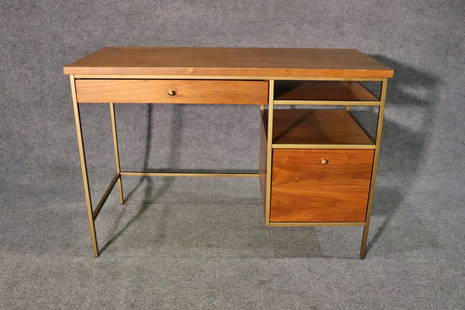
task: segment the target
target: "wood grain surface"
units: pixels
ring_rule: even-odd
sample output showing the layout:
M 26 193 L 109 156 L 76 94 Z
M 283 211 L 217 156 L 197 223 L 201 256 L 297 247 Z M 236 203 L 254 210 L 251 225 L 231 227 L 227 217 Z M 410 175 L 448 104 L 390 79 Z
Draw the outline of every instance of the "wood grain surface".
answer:
M 370 150 L 293 150 L 281 149 L 274 150 L 273 158 L 271 206 L 271 213 L 270 218 L 271 222 L 361 222 L 365 221 L 374 151 Z M 328 160 L 328 164 L 321 164 L 324 159 Z
M 273 143 L 278 144 L 361 144 L 372 145 L 373 143 L 361 127 L 355 122 L 350 113 L 344 110 L 326 109 L 296 109 L 292 110 L 282 109 L 274 109 L 273 136 Z
M 344 81 L 280 81 L 275 84 L 275 99 L 280 100 L 305 100 L 350 101 L 376 101 L 378 99 L 358 82 Z
M 76 79 L 77 102 L 82 103 L 171 103 L 200 104 L 266 104 L 268 99 L 268 81 L 240 81 L 206 80 L 106 80 Z M 169 91 L 174 91 L 176 95 L 170 96 Z
M 354 49 L 320 49 L 298 48 L 221 48 L 199 47 L 104 47 L 64 67 L 64 74 L 85 75 L 197 75 L 286 77 L 313 77 L 388 78 L 393 76 L 393 70 L 374 59 Z

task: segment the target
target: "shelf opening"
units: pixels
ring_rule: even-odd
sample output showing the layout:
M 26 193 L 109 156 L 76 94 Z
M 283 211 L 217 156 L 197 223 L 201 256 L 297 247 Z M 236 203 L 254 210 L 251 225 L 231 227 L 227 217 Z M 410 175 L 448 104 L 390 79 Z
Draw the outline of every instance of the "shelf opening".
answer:
M 275 81 L 275 94 L 274 99 L 280 101 L 340 101 L 349 102 L 353 101 L 358 102 L 378 102 L 379 98 L 369 89 L 376 89 L 376 87 L 369 87 L 368 86 L 356 81 Z
M 357 146 L 371 148 L 375 145 L 372 139 L 367 133 L 365 129 L 355 120 L 350 111 L 339 109 L 274 109 L 273 126 L 273 145 L 278 145 L 283 148 L 287 145 L 335 145 L 348 146 L 352 145 Z M 264 112 L 264 123 L 266 129 L 267 122 L 267 111 Z

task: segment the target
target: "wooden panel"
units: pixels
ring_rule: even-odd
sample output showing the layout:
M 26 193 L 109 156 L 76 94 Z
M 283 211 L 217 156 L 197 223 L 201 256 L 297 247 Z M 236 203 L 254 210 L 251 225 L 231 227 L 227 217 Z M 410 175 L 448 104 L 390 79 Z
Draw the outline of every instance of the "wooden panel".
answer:
M 393 70 L 364 54 L 354 49 L 306 49 L 284 48 L 216 48 L 194 47 L 107 47 L 98 50 L 91 54 L 75 62 L 64 67 L 64 74 L 99 75 L 199 75 L 281 77 L 307 77 L 390 78 L 393 74 Z
M 350 113 L 344 110 L 324 109 L 295 109 L 293 110 L 281 109 L 274 110 L 273 134 L 273 143 L 278 144 L 363 144 L 372 145 L 373 143 L 361 127 L 355 122 Z
M 307 100 L 350 101 L 377 101 L 378 99 L 358 82 L 338 81 L 339 82 L 331 81 L 280 81 L 276 83 L 275 99 L 280 100 Z
M 353 222 L 365 221 L 374 151 L 370 150 L 274 150 L 273 157 L 271 206 L 270 221 L 275 222 Z M 328 164 L 322 164 L 322 159 L 328 159 Z
M 201 104 L 266 104 L 268 99 L 268 82 L 264 81 L 229 81 L 207 80 L 104 80 L 80 79 L 76 80 L 77 101 L 81 103 L 106 103 L 110 102 L 119 103 L 172 103 Z M 168 95 L 169 91 L 175 91 L 175 96 Z

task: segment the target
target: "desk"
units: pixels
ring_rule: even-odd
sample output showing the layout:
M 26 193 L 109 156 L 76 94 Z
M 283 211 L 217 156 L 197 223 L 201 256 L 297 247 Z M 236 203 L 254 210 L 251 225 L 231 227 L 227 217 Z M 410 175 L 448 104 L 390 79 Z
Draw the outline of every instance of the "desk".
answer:
M 64 73 L 70 76 L 72 99 L 88 219 L 94 256 L 100 256 L 94 223 L 115 185 L 118 189 L 120 204 L 124 203 L 122 178 L 130 176 L 147 176 L 160 177 L 171 176 L 210 177 L 259 177 L 263 200 L 264 225 L 269 226 L 298 226 L 339 225 L 364 226 L 359 257 L 365 258 L 380 147 L 388 78 L 393 77 L 393 70 L 357 50 L 349 49 L 234 48 L 152 47 L 105 47 L 64 67 Z M 115 109 L 117 103 L 210 104 L 256 104 L 261 116 L 259 170 L 255 173 L 207 173 L 122 171 L 120 166 Z M 103 196 L 94 209 L 91 200 L 79 104 L 108 104 L 111 118 L 115 163 L 115 174 Z M 378 110 L 376 133 L 373 138 L 359 123 L 350 111 L 351 106 L 371 106 Z M 374 93 L 365 86 L 366 81 L 379 83 L 379 94 Z M 331 109 L 309 109 L 309 106 L 331 106 Z M 291 105 L 299 106 L 299 109 L 281 109 Z

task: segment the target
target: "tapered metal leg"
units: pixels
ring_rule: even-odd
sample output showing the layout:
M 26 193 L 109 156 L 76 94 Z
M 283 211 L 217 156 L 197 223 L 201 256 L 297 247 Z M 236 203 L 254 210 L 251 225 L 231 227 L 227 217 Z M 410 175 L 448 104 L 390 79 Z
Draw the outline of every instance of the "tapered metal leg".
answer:
M 274 80 L 269 80 L 268 103 L 268 112 L 267 145 L 267 149 L 266 176 L 266 190 L 265 213 L 265 224 L 268 225 L 270 224 L 271 195 L 271 182 L 272 160 L 273 128 L 274 99 Z
M 85 152 L 80 115 L 79 106 L 76 99 L 76 94 L 74 76 L 71 74 L 70 78 L 73 106 L 78 145 L 80 157 L 80 162 L 85 195 L 86 204 L 88 220 L 92 245 L 93 253 L 95 257 L 99 256 L 99 252 L 96 233 L 94 221 L 92 203 L 90 190 L 87 169 Z
M 387 84 L 387 79 L 384 79 L 382 83 L 380 97 L 381 105 L 379 106 L 375 145 L 376 145 L 373 163 L 369 196 L 368 207 L 367 205 L 366 221 L 363 232 L 362 237 L 360 252 L 360 259 L 366 258 L 367 250 L 367 244 L 369 228 L 371 220 L 371 216 L 374 199 L 374 192 L 376 180 L 377 172 L 377 168 L 378 160 L 380 152 L 381 139 L 383 123 L 384 115 L 384 107 L 386 98 Z
M 362 237 L 360 252 L 360 256 L 359 254 L 360 259 L 364 259 L 366 257 L 367 249 L 367 244 L 369 228 L 369 222 L 367 222 L 364 227 Z
M 119 150 L 117 133 L 116 120 L 114 103 L 109 103 L 110 114 L 111 120 L 112 129 L 113 141 L 114 148 L 115 164 L 115 172 L 120 176 L 117 181 L 119 196 L 119 198 L 120 204 L 124 204 L 124 198 L 122 180 L 120 163 Z

